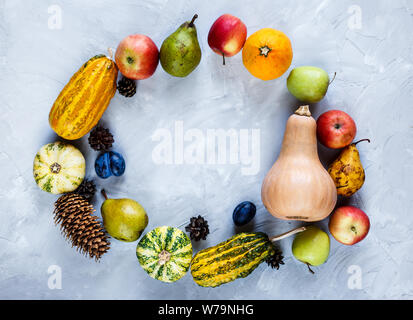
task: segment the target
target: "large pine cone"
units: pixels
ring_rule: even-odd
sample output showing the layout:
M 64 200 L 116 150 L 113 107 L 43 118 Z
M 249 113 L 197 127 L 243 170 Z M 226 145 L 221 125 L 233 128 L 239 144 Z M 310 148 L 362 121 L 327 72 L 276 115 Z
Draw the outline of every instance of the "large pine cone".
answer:
M 93 206 L 83 197 L 74 193 L 62 195 L 55 203 L 54 218 L 55 223 L 60 225 L 60 229 L 67 239 L 83 254 L 95 259 L 96 261 L 100 259 L 103 254 L 109 250 L 110 244 L 108 237 L 102 225 L 98 220 L 98 217 L 93 215 L 94 211 Z

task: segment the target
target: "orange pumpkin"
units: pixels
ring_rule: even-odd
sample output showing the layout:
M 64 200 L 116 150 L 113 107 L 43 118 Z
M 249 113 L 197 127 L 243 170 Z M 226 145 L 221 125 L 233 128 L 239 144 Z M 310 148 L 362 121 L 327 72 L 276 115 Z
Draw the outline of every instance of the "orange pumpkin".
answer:
M 265 28 L 253 33 L 246 41 L 242 53 L 242 57 L 244 65 L 251 74 L 256 77 L 263 80 L 272 80 L 278 78 L 286 72 L 290 66 L 292 61 L 293 53 L 290 40 L 283 32 L 270 28 Z

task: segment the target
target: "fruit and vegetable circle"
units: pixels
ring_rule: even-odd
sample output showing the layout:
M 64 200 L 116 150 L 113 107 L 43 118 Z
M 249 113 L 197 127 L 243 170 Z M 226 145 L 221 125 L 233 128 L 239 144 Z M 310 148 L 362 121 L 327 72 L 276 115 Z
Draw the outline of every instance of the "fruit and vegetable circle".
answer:
M 368 3 L 362 6 L 343 3 L 267 1 L 245 2 L 245 7 L 217 1 L 198 3 L 194 1 L 145 1 L 124 6 L 108 0 L 98 4 L 58 4 L 42 8 L 43 23 L 19 3 L 4 6 L 8 13 L 21 8 L 30 37 L 13 17 L 0 22 L 7 43 L 1 79 L 5 92 L 0 99 L 4 107 L 2 130 L 7 146 L 1 154 L 4 175 L 1 187 L 3 220 L 0 232 L 6 275 L 0 278 L 0 287 L 15 284 L 5 297 L 63 298 L 225 298 L 392 298 L 411 293 L 402 264 L 412 258 L 404 249 L 412 219 L 406 212 L 410 199 L 407 192 L 412 143 L 408 107 L 413 86 L 409 79 L 411 42 L 399 40 L 412 24 L 410 14 L 397 11 L 397 5 L 383 2 L 379 8 Z M 390 14 L 392 26 L 388 31 L 374 17 Z M 397 286 L 380 282 L 390 274 L 396 275 Z M 30 284 L 26 290 L 15 281 L 23 275 Z M 381 35 L 385 34 L 389 44 L 383 47 Z M 392 60 L 396 48 L 399 59 Z

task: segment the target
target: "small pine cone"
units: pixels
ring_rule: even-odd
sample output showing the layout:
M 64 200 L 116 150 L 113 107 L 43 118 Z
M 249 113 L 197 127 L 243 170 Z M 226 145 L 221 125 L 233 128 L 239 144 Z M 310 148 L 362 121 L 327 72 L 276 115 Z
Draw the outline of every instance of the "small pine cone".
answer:
M 90 202 L 91 202 L 96 192 L 96 186 L 92 180 L 90 180 L 84 179 L 82 183 L 80 185 L 74 192 L 82 196 L 87 200 Z
M 274 269 L 274 268 L 278 270 L 280 266 L 280 265 L 284 265 L 283 258 L 284 258 L 280 249 L 276 248 L 274 254 L 266 259 L 267 264 L 272 268 Z
M 202 240 L 206 240 L 207 235 L 209 234 L 209 230 L 208 223 L 203 217 L 199 215 L 198 217 L 192 217 L 188 226 L 185 227 L 185 230 L 190 233 L 190 238 L 195 240 L 196 241 Z
M 60 229 L 65 236 L 72 244 L 79 251 L 83 254 L 98 261 L 104 253 L 108 251 L 110 247 L 110 243 L 107 235 L 102 225 L 98 220 L 98 217 L 93 215 L 94 210 L 92 205 L 80 195 L 73 193 L 62 195 L 55 203 L 54 218 L 55 223 L 60 225 Z
M 90 133 L 88 140 L 91 147 L 93 149 L 97 151 L 103 151 L 107 150 L 112 147 L 113 142 L 114 144 L 114 139 L 112 134 L 111 134 L 107 128 L 102 128 L 104 127 L 96 126 Z
M 135 95 L 136 91 L 136 82 L 133 80 L 122 76 L 121 80 L 119 80 L 117 87 L 120 94 L 126 97 L 131 97 Z

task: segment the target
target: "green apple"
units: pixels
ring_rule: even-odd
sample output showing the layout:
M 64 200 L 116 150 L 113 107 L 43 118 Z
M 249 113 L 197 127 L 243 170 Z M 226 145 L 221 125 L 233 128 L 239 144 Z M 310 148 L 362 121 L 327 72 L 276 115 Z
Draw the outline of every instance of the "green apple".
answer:
M 101 212 L 105 229 L 115 239 L 127 242 L 132 242 L 138 239 L 148 224 L 148 217 L 143 207 L 137 202 L 131 199 L 124 198 L 122 199 L 108 199 L 104 190 L 102 190 L 102 193 L 106 199 L 101 206 Z
M 323 99 L 328 89 L 329 84 L 330 80 L 328 75 L 326 71 L 320 68 L 311 66 L 301 66 L 293 69 L 290 73 L 287 79 L 287 87 L 291 94 L 295 97 L 302 102 L 309 103 L 314 103 L 318 102 Z
M 330 248 L 330 240 L 328 234 L 317 227 L 313 226 L 308 226 L 306 230 L 298 234 L 295 238 L 292 245 L 292 252 L 296 259 L 310 266 L 317 266 L 323 264 L 327 259 L 329 254 Z M 313 271 L 310 269 L 311 273 Z

